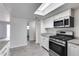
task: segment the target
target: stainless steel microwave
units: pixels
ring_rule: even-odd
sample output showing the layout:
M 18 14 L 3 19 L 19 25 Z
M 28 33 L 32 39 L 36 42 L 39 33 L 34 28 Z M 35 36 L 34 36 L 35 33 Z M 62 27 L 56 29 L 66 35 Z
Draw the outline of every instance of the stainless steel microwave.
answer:
M 54 27 L 58 28 L 59 27 L 74 27 L 74 17 L 68 16 L 60 20 L 55 20 L 54 23 Z

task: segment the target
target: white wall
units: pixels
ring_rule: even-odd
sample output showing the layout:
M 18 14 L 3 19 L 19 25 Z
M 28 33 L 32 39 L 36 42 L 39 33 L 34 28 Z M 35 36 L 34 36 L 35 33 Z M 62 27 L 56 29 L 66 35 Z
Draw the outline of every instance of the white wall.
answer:
M 37 19 L 36 22 L 36 43 L 40 43 L 40 39 L 41 29 L 41 25 L 39 24 L 41 24 L 40 20 Z
M 26 19 L 20 19 L 22 18 L 18 19 L 20 18 L 11 17 L 11 31 L 10 35 L 11 33 L 11 39 L 10 37 L 11 40 L 10 41 L 11 45 L 10 43 L 11 48 L 22 46 L 27 45 L 27 26 L 26 28 L 27 24 Z
M 6 9 L 2 3 L 0 3 L 0 21 L 3 21 L 10 22 L 10 14 L 7 9 Z
M 30 37 L 30 41 L 31 39 L 33 41 L 34 39 L 36 43 L 40 43 L 40 38 L 41 30 L 40 26 L 41 28 L 40 21 L 41 20 L 37 19 L 35 20 L 30 22 L 29 27 L 30 25 L 29 33 Z
M 10 13 L 3 4 L 4 3 L 0 3 L 0 22 L 1 26 L 0 27 L 0 32 L 4 32 L 3 33 L 2 35 L 7 37 L 4 39 L 10 40 L 10 26 L 9 28 L 10 24 L 9 25 L 10 21 Z M 4 23 L 6 24 L 4 26 L 3 22 Z M 7 24 L 8 22 L 8 26 Z M 2 23 L 2 24 L 1 24 L 1 23 Z
M 41 32 L 40 27 L 40 23 L 39 19 L 37 19 L 35 20 L 30 22 L 29 26 L 30 26 L 29 32 L 30 38 L 30 40 L 33 40 L 31 41 L 35 40 L 37 42 L 35 43 L 40 43 L 40 32 L 41 34 L 40 30 Z
M 29 27 L 30 25 L 29 30 L 29 37 L 30 35 L 29 40 L 31 41 L 36 40 L 36 35 L 35 31 L 36 33 L 35 26 L 35 21 L 31 21 L 30 23 L 29 21 Z

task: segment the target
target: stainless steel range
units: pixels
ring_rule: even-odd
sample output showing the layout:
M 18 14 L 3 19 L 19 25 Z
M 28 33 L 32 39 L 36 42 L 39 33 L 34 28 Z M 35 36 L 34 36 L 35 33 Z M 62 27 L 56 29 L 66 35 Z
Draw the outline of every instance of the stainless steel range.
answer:
M 57 30 L 56 35 L 52 36 L 49 37 L 49 55 L 51 56 L 55 55 L 56 57 L 56 55 L 61 56 L 67 56 L 67 44 L 68 40 L 70 40 L 74 38 L 74 33 L 71 31 L 58 31 Z

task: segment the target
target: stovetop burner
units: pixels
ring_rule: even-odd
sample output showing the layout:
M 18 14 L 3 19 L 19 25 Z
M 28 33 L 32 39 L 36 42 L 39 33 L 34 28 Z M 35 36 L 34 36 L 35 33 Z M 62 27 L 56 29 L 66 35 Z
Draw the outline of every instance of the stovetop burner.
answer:
M 70 40 L 74 38 L 74 32 L 70 31 L 58 31 L 57 30 L 56 35 L 48 37 L 50 38 L 57 39 L 65 41 Z
M 69 40 L 74 39 L 72 37 L 64 36 L 60 36 L 54 35 L 56 36 L 50 36 L 50 38 L 52 38 L 62 40 L 66 41 Z

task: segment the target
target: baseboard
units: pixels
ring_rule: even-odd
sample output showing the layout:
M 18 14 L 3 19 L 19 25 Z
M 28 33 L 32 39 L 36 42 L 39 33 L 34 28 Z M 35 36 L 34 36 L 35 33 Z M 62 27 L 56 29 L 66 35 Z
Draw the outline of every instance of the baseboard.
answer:
M 22 47 L 23 46 L 27 46 L 27 44 L 25 44 L 21 45 L 12 47 L 10 47 L 10 49 L 15 48 Z

